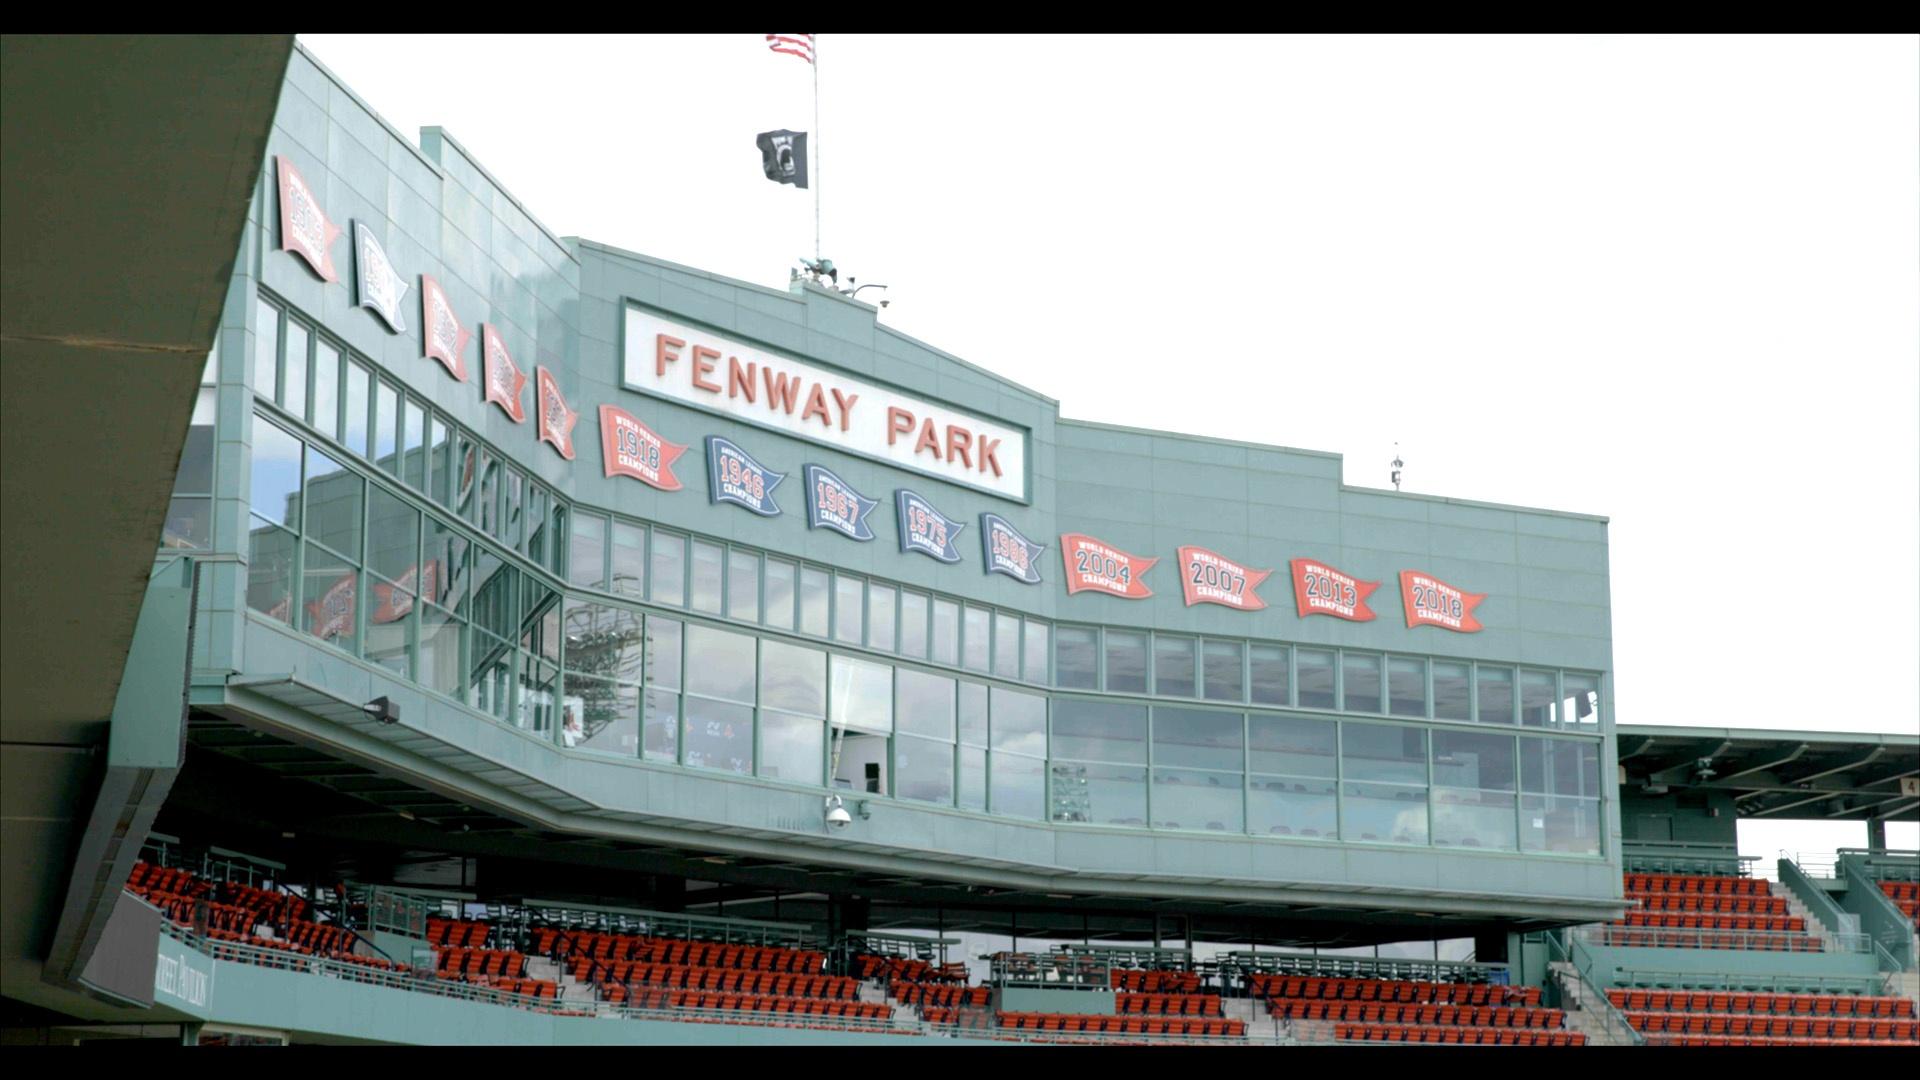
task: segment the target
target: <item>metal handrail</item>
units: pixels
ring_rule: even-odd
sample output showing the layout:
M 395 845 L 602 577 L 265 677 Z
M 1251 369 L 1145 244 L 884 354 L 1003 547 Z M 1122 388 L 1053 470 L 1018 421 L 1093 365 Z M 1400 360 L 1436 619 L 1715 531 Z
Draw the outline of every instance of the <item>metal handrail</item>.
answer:
M 1737 930 L 1702 928 L 1669 928 L 1597 924 L 1571 928 L 1572 935 L 1588 944 L 1609 947 L 1685 948 L 1797 952 L 1871 953 L 1872 938 L 1867 934 L 1831 934 L 1832 950 L 1825 948 L 1822 939 L 1806 932 Z
M 1279 952 L 1228 951 L 1219 955 L 1217 961 L 1224 977 L 1253 973 L 1363 977 L 1440 981 L 1483 981 L 1491 983 L 1510 981 L 1510 970 L 1508 964 L 1418 959 L 1333 956 Z
M 1588 975 L 1594 960 L 1578 942 L 1570 941 L 1564 944 L 1560 942 L 1557 934 L 1549 932 L 1544 935 L 1547 941 L 1550 954 L 1558 952 L 1561 960 L 1567 964 L 1580 984 L 1583 1003 L 1588 1000 L 1596 1001 L 1609 1036 L 1625 1039 L 1629 1045 L 1645 1045 L 1645 1037 L 1594 983 Z M 1586 961 L 1584 966 L 1574 954 L 1574 949 L 1579 949 Z
M 1057 952 L 1048 953 L 1000 952 L 990 956 L 989 982 L 996 986 L 1033 987 L 1111 991 L 1110 966 L 1101 957 Z
M 1866 990 L 1868 997 L 1881 983 L 1879 976 L 1846 976 L 1803 974 L 1720 972 L 1676 972 L 1639 968 L 1621 968 L 1618 973 L 1616 989 L 1720 990 L 1739 992 L 1810 992 L 1859 994 Z

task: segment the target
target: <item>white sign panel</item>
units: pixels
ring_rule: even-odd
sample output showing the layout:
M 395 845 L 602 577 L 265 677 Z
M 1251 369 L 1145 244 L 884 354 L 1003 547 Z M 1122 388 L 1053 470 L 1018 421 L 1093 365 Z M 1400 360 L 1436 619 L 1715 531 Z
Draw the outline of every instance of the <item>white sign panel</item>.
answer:
M 665 397 L 963 485 L 1015 499 L 1026 498 L 1026 434 L 1021 430 L 755 347 L 630 306 L 626 310 L 623 383 L 627 388 Z

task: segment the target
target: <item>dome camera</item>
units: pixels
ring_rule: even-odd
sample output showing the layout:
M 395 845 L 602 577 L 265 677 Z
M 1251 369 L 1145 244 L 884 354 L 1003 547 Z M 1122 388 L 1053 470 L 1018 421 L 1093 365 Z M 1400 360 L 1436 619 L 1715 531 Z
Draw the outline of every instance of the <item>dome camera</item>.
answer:
M 829 826 L 836 829 L 843 829 L 850 824 L 852 817 L 838 796 L 833 796 L 828 800 L 826 812 L 826 821 Z

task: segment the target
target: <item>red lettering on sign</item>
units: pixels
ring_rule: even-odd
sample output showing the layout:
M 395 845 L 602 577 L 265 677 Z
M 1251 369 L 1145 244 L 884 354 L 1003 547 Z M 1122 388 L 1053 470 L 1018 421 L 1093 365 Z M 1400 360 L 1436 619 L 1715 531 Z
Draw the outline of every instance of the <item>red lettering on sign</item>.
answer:
M 918 454 L 924 450 L 931 450 L 936 459 L 943 460 L 940 444 L 932 420 L 923 421 L 921 431 L 914 452 Z
M 894 406 L 888 406 L 888 444 L 893 445 L 896 441 L 898 436 L 911 432 L 914 425 L 914 416 L 910 411 Z
M 843 433 L 849 429 L 850 415 L 851 408 L 859 398 L 859 394 L 843 394 L 839 389 L 835 388 L 831 392 L 834 399 L 840 410 L 840 429 Z
M 826 403 L 826 396 L 823 388 L 819 383 L 815 383 L 808 397 L 806 405 L 800 417 L 804 421 L 817 415 L 824 426 L 831 427 L 831 422 Z
M 716 366 L 714 362 L 722 355 L 718 350 L 695 344 L 692 349 L 693 366 L 692 381 L 694 386 L 712 393 L 718 393 L 723 389 L 719 384 L 703 380 L 703 376 L 713 371 Z
M 978 470 L 985 473 L 990 465 L 994 476 L 999 477 L 1003 474 L 997 458 L 997 449 L 1002 440 L 989 438 L 983 435 L 979 439 L 977 445 L 979 460 Z
M 729 357 L 728 397 L 744 396 L 749 404 L 755 401 L 756 387 L 754 381 L 757 364 L 751 361 L 743 367 L 737 357 Z
M 965 428 L 950 424 L 946 426 L 946 455 L 949 462 L 958 461 L 968 467 L 972 466 L 971 452 L 972 434 Z
M 656 376 L 664 376 L 667 363 L 681 358 L 675 351 L 685 346 L 685 342 L 664 333 L 656 334 Z
M 770 410 L 784 409 L 789 416 L 794 411 L 795 399 L 801 384 L 797 378 L 792 378 L 783 372 L 776 374 L 772 367 L 762 368 L 763 382 L 768 393 Z

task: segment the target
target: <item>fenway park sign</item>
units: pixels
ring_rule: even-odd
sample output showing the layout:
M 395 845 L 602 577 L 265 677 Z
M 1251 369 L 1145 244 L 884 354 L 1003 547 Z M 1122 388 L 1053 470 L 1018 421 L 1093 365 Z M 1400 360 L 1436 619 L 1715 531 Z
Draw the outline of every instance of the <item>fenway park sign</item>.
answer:
M 625 312 L 623 383 L 627 388 L 668 398 L 955 483 L 1015 499 L 1026 499 L 1027 437 L 1024 431 L 685 324 L 630 305 Z

